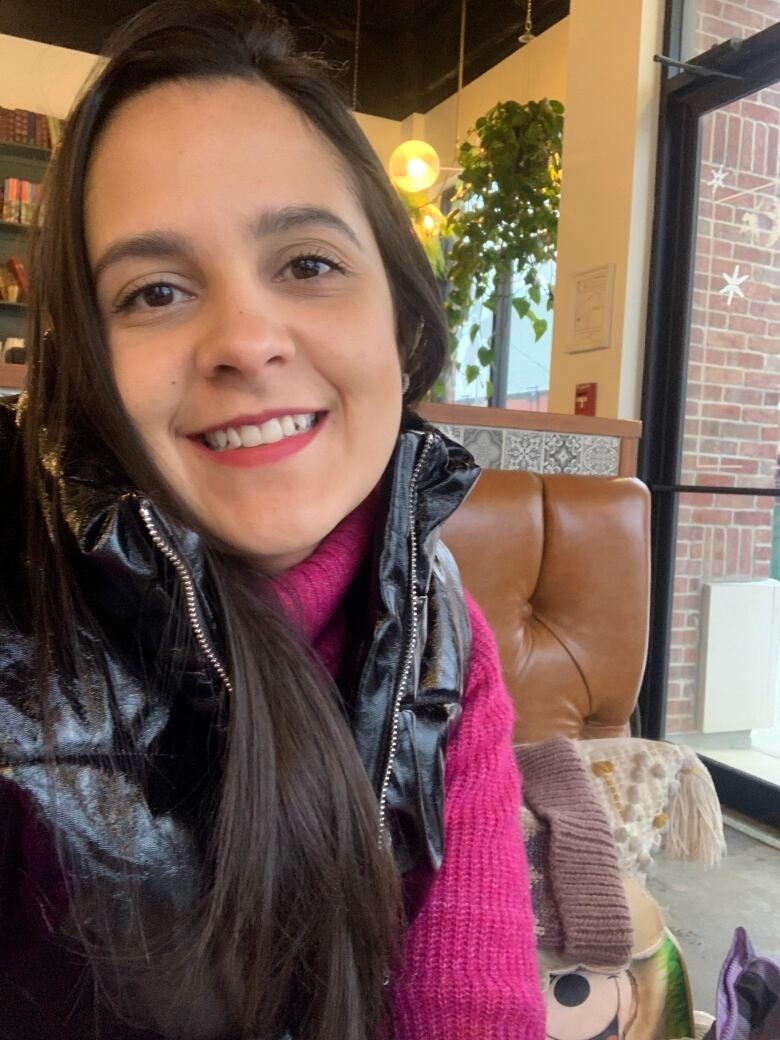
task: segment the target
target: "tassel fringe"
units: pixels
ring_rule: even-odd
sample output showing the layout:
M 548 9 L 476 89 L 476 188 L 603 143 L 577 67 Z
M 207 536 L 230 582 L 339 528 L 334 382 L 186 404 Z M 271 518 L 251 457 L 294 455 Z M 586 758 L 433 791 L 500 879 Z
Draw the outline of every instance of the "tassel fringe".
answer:
M 726 850 L 721 809 L 711 776 L 702 763 L 697 758 L 685 761 L 679 773 L 680 789 L 676 797 L 672 799 L 667 845 L 667 852 L 676 859 L 699 861 L 710 868 L 722 862 Z

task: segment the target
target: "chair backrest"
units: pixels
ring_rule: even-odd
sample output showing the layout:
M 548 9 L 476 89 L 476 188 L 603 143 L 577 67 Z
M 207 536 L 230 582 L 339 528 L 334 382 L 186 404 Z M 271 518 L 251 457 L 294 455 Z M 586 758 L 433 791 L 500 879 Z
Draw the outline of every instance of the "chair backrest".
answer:
M 468 500 L 444 526 L 443 537 L 458 562 L 464 583 L 480 605 L 497 638 L 506 682 L 517 709 L 516 740 L 533 742 L 559 733 L 574 739 L 626 734 L 645 665 L 649 606 L 649 492 L 637 479 L 544 475 L 511 471 L 485 471 Z

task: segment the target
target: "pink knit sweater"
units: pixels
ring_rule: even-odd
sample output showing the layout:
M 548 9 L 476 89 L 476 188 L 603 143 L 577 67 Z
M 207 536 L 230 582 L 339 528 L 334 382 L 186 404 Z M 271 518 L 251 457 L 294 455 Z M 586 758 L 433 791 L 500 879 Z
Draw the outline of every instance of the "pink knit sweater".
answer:
M 434 880 L 425 903 L 405 937 L 401 968 L 393 983 L 394 1040 L 543 1040 L 546 1032 L 534 952 L 534 929 L 525 856 L 519 826 L 520 783 L 511 745 L 512 705 L 503 683 L 495 640 L 474 600 L 467 596 L 473 638 L 461 720 L 447 751 L 445 808 L 446 844 L 443 866 Z M 275 580 L 284 604 L 333 675 L 338 667 L 344 641 L 344 597 L 367 551 L 375 515 L 373 496 L 342 522 L 307 560 Z

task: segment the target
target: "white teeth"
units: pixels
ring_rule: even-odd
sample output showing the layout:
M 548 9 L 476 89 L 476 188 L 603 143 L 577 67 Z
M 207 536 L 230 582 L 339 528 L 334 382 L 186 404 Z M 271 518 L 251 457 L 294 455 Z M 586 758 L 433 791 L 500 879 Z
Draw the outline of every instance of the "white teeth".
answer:
M 240 427 L 239 431 L 241 442 L 244 447 L 251 447 L 260 445 L 264 443 L 264 439 L 260 429 L 254 425 L 248 425 Z
M 221 451 L 243 447 L 251 447 L 278 442 L 283 439 L 309 430 L 315 425 L 316 413 L 301 413 L 270 420 L 260 426 L 246 425 L 236 428 L 228 427 L 205 434 L 205 441 L 212 450 Z
M 262 435 L 263 443 L 268 444 L 280 441 L 284 436 L 280 422 L 276 419 L 272 419 L 262 424 L 260 428 Z
M 218 430 L 205 434 L 205 439 L 208 445 L 214 450 L 224 450 L 228 445 L 228 437 L 225 430 Z

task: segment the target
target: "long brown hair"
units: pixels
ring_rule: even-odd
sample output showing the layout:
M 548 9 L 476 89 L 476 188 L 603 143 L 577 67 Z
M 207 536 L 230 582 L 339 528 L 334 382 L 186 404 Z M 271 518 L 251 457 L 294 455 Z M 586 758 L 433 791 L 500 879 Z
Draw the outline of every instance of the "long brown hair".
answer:
M 337 692 L 312 662 L 271 598 L 257 595 L 257 572 L 202 531 L 233 689 L 227 709 L 228 727 L 205 851 L 204 891 L 192 934 L 181 940 L 180 959 L 200 950 L 224 981 L 233 1031 L 274 1040 L 291 1024 L 308 1040 L 372 1040 L 385 1012 L 385 976 L 398 947 L 400 916 L 399 880 L 389 855 L 377 842 L 376 800 L 356 752 Z M 317 59 L 294 54 L 290 32 L 254 0 L 159 0 L 117 31 L 107 49 L 108 61 L 76 104 L 45 181 L 41 206 L 45 216 L 33 234 L 30 311 L 30 371 L 23 424 L 32 618 L 40 649 L 41 676 L 51 663 L 96 682 L 93 656 L 85 651 L 84 632 L 95 635 L 95 623 L 69 565 L 65 532 L 57 517 L 57 484 L 46 478 L 47 463 L 74 437 L 102 444 L 131 482 L 179 521 L 198 526 L 162 479 L 135 432 L 118 394 L 88 265 L 83 216 L 85 175 L 98 136 L 120 104 L 164 81 L 236 78 L 268 84 L 290 101 L 338 153 L 375 234 L 391 288 L 401 360 L 410 379 L 406 402 L 418 401 L 438 377 L 446 352 L 446 331 L 435 281 L 407 218 L 374 153 Z

